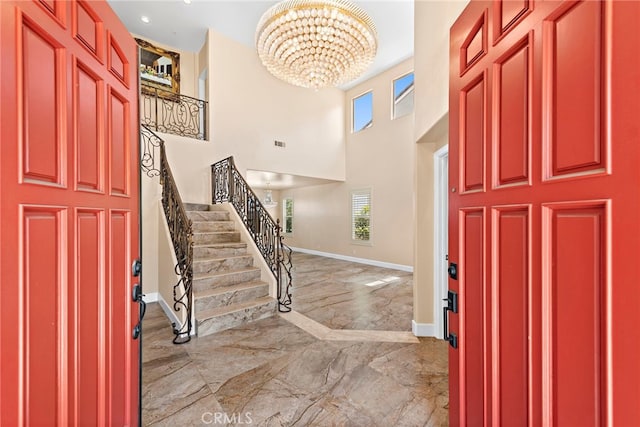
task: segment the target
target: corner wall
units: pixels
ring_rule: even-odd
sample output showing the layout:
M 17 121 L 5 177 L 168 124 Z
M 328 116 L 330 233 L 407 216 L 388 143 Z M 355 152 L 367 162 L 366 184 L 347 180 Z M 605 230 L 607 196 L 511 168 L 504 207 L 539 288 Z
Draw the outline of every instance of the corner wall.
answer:
M 415 214 L 414 287 L 414 331 L 419 335 L 436 336 L 435 320 L 434 306 L 434 153 L 448 142 L 449 31 L 451 26 L 468 3 L 468 0 L 458 1 L 415 1 L 414 50 L 416 91 L 414 136 L 415 146 Z
M 413 266 L 413 113 L 391 121 L 392 107 L 392 80 L 413 70 L 413 60 L 409 59 L 347 91 L 345 95 L 343 121 L 346 132 L 346 178 L 344 183 L 328 184 L 281 191 L 280 198 L 292 197 L 294 201 L 294 233 L 285 237 L 285 242 L 290 246 L 335 254 L 408 266 Z M 371 189 L 371 244 L 356 244 L 351 241 L 351 190 Z M 355 134 L 350 133 L 351 119 L 351 98 L 373 89 L 373 126 Z

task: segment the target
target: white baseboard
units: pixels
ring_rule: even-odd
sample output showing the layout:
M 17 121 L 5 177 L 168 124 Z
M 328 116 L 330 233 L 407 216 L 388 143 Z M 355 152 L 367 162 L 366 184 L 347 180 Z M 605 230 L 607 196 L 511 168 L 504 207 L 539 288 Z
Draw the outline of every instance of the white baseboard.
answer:
M 308 249 L 293 247 L 291 247 L 292 251 L 336 259 L 353 262 L 376 266 L 386 268 L 398 270 L 408 272 L 413 272 L 413 267 L 405 265 L 397 264 L 374 260 L 354 257 L 338 254 L 330 253 Z
M 165 314 L 169 319 L 172 324 L 175 323 L 176 327 L 176 328 L 181 329 L 182 325 L 182 323 L 177 317 L 174 311 L 173 310 L 167 303 L 164 299 L 161 294 L 158 294 L 158 302 L 163 310 Z
M 146 303 L 150 303 L 157 302 L 159 299 L 159 293 L 157 292 L 153 292 L 151 293 L 147 293 L 143 295 L 143 301 Z
M 412 320 L 412 331 L 415 336 L 420 337 L 437 337 L 436 328 L 435 324 L 431 323 L 418 323 Z

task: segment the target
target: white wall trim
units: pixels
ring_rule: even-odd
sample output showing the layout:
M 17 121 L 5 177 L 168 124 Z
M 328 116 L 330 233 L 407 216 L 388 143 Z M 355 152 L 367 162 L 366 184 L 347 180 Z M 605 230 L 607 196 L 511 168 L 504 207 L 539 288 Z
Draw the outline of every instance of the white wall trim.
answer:
M 438 338 L 437 335 L 437 329 L 434 323 L 418 323 L 414 320 L 412 320 L 412 331 L 415 336 L 420 337 L 434 337 Z
M 159 292 L 150 292 L 152 293 L 143 294 L 143 300 L 145 303 L 149 303 L 158 302 L 159 298 Z
M 408 272 L 413 272 L 413 266 L 404 265 L 386 262 L 368 259 L 353 257 L 344 255 L 325 252 L 302 248 L 291 247 L 292 251 L 336 259 L 364 264 Z
M 434 318 L 435 336 L 442 339 L 443 322 L 442 315 L 443 299 L 447 297 L 448 279 L 446 273 L 447 265 L 446 256 L 448 252 L 448 147 L 447 144 L 434 153 L 434 260 L 433 264 L 434 268 L 433 296 L 434 306 L 433 305 Z

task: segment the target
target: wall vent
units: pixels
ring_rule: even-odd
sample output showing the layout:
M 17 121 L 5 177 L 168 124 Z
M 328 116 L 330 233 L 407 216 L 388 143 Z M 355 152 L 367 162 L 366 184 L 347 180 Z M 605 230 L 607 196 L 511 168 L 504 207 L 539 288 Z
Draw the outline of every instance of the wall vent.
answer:
M 278 147 L 284 148 L 286 146 L 285 142 L 276 140 L 274 140 L 274 145 Z

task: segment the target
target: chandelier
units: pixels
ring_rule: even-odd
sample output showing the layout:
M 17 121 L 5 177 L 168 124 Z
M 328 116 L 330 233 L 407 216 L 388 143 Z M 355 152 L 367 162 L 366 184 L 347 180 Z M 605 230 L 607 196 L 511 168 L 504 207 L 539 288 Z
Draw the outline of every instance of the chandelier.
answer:
M 256 34 L 256 45 L 260 59 L 269 72 L 283 81 L 298 86 L 317 89 L 330 86 L 337 86 L 357 78 L 373 61 L 377 50 L 376 29 L 371 19 L 361 8 L 347 0 L 285 0 L 275 5 L 265 12 L 258 24 Z

